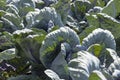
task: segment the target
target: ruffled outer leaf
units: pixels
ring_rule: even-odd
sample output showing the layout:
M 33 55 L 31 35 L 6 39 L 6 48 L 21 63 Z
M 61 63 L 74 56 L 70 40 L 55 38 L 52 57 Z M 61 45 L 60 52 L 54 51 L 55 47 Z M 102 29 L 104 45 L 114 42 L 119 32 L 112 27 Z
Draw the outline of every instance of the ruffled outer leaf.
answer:
M 81 42 L 79 43 L 82 43 L 83 39 L 89 35 L 95 28 L 96 30 L 96 27 L 92 27 L 94 26 L 90 27 L 86 27 L 79 35 L 79 37 Z
M 114 62 L 110 65 L 108 69 L 111 75 L 113 76 L 114 80 L 119 80 L 120 78 L 120 58 L 116 58 L 116 60 L 114 60 Z
M 6 3 L 6 0 L 0 0 L 0 10 L 7 8 L 5 7 Z
M 103 74 L 99 71 L 96 70 L 92 72 L 89 78 L 89 80 L 107 80 Z
M 91 2 L 92 6 L 97 6 L 104 7 L 105 6 L 105 2 L 109 0 L 94 0 L 96 1 L 92 0 L 88 0 Z
M 53 71 L 49 69 L 47 69 L 46 71 L 45 69 L 45 74 L 47 74 L 47 76 L 51 78 L 53 80 L 63 80 L 65 79 L 60 79 L 58 75 Z
M 45 39 L 42 43 L 42 45 L 40 49 L 40 59 L 44 65 L 44 66 L 49 67 L 50 67 L 52 61 L 53 61 L 60 51 L 60 44 L 64 42 L 68 43 L 71 47 L 72 48 L 76 47 L 75 46 L 80 44 L 80 42 L 79 38 L 75 32 L 71 29 L 67 27 L 61 27 L 61 28 L 48 34 Z
M 28 24 L 27 27 L 34 27 L 32 26 L 39 28 L 41 28 L 47 30 L 49 26 L 48 22 L 49 24 L 49 21 L 52 21 L 53 22 L 55 26 L 63 27 L 64 26 L 61 20 L 61 17 L 59 16 L 54 8 L 46 7 L 42 8 L 44 9 L 33 11 L 35 12 L 29 12 L 26 16 L 26 20 Z
M 77 57 L 71 60 L 70 61 L 68 65 L 69 67 L 70 76 L 71 76 L 73 80 L 88 80 L 89 75 L 90 77 L 91 72 L 95 70 L 99 70 L 100 64 L 100 62 L 96 57 L 89 53 L 85 51 L 80 51 L 77 53 Z
M 107 30 L 111 31 L 115 38 L 119 38 L 120 36 L 120 32 L 119 34 L 120 30 L 120 22 L 119 22 L 115 19 L 107 14 L 103 13 L 98 13 L 97 15 L 100 25 L 98 26 L 104 29 L 108 29 Z
M 109 70 L 111 74 L 116 70 L 120 70 L 120 58 L 116 58 L 116 60 L 109 66 L 108 70 Z
M 120 30 L 120 22 L 119 22 L 115 19 L 107 14 L 103 13 L 97 13 L 96 15 L 86 14 L 87 21 L 88 21 L 90 26 L 95 26 L 97 28 L 107 29 L 108 30 L 114 35 L 115 39 L 119 38 L 120 36 L 120 32 L 119 34 Z
M 35 1 L 33 0 L 7 0 L 7 4 L 12 4 L 17 7 L 19 11 L 19 15 L 21 16 L 25 16 L 29 11 L 33 11 L 34 10 L 36 5 L 35 6 Z
M 88 51 L 93 54 L 97 57 L 98 57 L 101 63 L 101 65 L 105 66 L 107 69 L 113 61 L 117 58 L 117 55 L 113 49 L 109 48 L 105 48 L 105 45 L 95 44 L 94 44 L 90 46 L 87 51 Z
M 100 70 L 102 71 L 95 70 L 90 74 L 89 79 L 90 80 L 114 80 L 112 76 L 107 72 L 105 71 L 107 70 Z
M 120 1 L 118 0 L 110 0 L 105 7 L 104 7 L 102 12 L 108 14 L 110 16 L 114 17 L 115 19 L 116 15 L 117 17 L 120 12 L 120 8 L 119 10 L 120 6 L 119 3 L 120 5 Z
M 0 51 L 1 51 L 12 48 L 14 44 L 12 42 L 12 34 L 11 34 L 8 32 L 4 32 L 0 33 Z
M 8 49 L 2 52 L 0 52 L 0 61 L 4 60 L 8 60 L 12 59 L 16 57 L 15 50 L 15 48 L 10 48 L 12 49 Z
M 71 48 L 69 44 L 67 43 L 62 43 L 61 46 L 61 51 L 60 52 L 53 61 L 50 68 L 57 73 L 60 77 L 61 78 L 63 78 L 67 80 L 69 79 L 68 67 L 67 62 L 69 60 L 70 56 L 69 54 L 71 54 Z
M 73 14 L 73 16 L 79 20 L 79 21 L 83 19 L 85 15 L 85 14 L 91 7 L 91 2 L 87 0 L 76 0 L 76 2 L 75 0 L 71 6 L 71 10 Z
M 21 30 L 17 30 L 13 33 L 14 43 L 15 41 L 15 46 L 17 51 L 17 55 L 21 56 L 22 57 L 26 57 L 32 61 L 34 62 L 38 62 L 39 63 L 40 62 L 39 57 L 39 50 L 43 40 L 44 40 L 46 34 L 45 31 L 41 30 L 39 30 L 31 29 L 33 30 L 29 29 L 23 29 Z
M 12 32 L 16 30 L 24 28 L 24 26 L 22 22 L 22 18 L 21 20 L 20 16 L 14 15 L 16 14 L 6 12 L 6 14 L 3 14 L 5 15 L 1 17 L 2 22 L 3 20 L 4 25 L 3 30 L 5 30 L 9 32 Z
M 54 5 L 53 6 L 60 15 L 62 20 L 65 25 L 66 23 L 66 21 L 68 13 L 70 9 L 70 0 L 58 0 L 58 2 Z M 48 1 L 49 0 L 47 0 L 47 1 Z
M 97 29 L 96 29 L 85 38 L 83 40 L 82 45 L 87 47 L 87 48 L 93 44 L 100 43 L 98 44 L 103 44 L 104 43 L 106 48 L 110 48 L 116 50 L 116 44 L 114 38 L 114 37 L 111 33 L 110 31 L 106 30 L 104 30 L 99 28 Z
M 0 10 L 0 18 L 5 15 L 6 12 L 4 10 Z

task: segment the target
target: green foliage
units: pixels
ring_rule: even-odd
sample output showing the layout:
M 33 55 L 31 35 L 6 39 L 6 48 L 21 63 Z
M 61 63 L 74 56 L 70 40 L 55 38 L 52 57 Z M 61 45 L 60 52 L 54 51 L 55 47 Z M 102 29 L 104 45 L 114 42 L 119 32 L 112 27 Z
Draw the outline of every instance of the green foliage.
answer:
M 42 45 L 40 49 L 40 58 L 42 62 L 44 65 L 44 66 L 49 67 L 50 67 L 51 63 L 52 62 L 60 51 L 60 44 L 66 42 L 69 44 L 70 44 L 71 48 L 74 48 L 75 46 L 80 44 L 79 39 L 76 33 L 71 29 L 67 27 L 63 27 L 59 29 L 52 32 L 47 35 L 45 39 L 42 43 Z M 50 59 L 47 58 L 50 57 Z M 55 54 L 56 52 L 57 54 Z
M 69 77 L 68 71 L 68 67 L 66 59 L 65 61 L 65 56 L 67 56 L 67 52 L 71 49 L 69 44 L 65 43 L 61 44 L 61 50 L 52 63 L 50 68 L 58 74 L 61 78 L 65 79 L 69 79 L 69 78 L 68 75 Z M 59 68 L 59 69 L 58 70 L 58 68 Z
M 120 3 L 120 1 L 118 0 L 110 0 L 106 6 L 104 7 L 102 12 L 108 14 L 110 16 L 114 17 L 114 18 L 119 15 L 120 11 L 120 9 L 119 8 L 120 6 L 119 5 Z
M 85 38 L 83 39 L 82 44 L 84 46 L 88 48 L 91 44 L 97 44 L 95 43 L 101 44 L 105 44 L 106 49 L 107 48 L 110 48 L 116 50 L 116 44 L 114 38 L 114 37 L 111 33 L 110 31 L 106 30 L 104 30 L 99 28 L 97 29 L 96 29 Z
M 120 30 L 120 22 L 119 22 L 115 19 L 110 16 L 106 15 L 108 14 L 102 13 L 98 13 L 97 15 L 100 22 L 98 23 L 100 23 L 100 27 L 104 29 L 107 29 L 112 32 L 115 38 L 119 38 L 119 32 L 116 32 Z M 113 27 L 114 27 L 114 28 L 113 29 Z
M 120 80 L 120 60 L 119 56 L 120 48 L 119 50 L 120 44 L 119 46 L 120 34 L 120 11 L 119 7 L 120 1 L 118 0 L 0 0 L 0 80 Z
M 65 79 L 60 79 L 58 75 L 53 71 L 49 69 L 45 70 L 45 72 L 47 75 L 48 76 L 53 80 L 63 80 Z
M 28 1 L 24 0 L 11 0 L 11 2 L 9 3 L 8 1 L 8 4 L 12 4 L 13 5 L 17 7 L 19 11 L 19 15 L 22 16 L 26 15 L 29 11 L 33 11 L 35 8 L 35 4 L 34 0 L 26 0 Z
M 75 0 L 71 6 L 71 9 L 73 13 L 73 16 L 75 16 L 75 18 L 79 20 L 79 21 L 83 19 L 85 15 L 85 14 L 91 7 L 91 3 L 87 0 L 76 0 L 76 2 Z
M 12 32 L 16 30 L 21 29 L 25 26 L 22 25 L 22 21 L 20 17 L 21 16 L 16 16 L 15 14 L 11 13 L 6 13 L 6 14 L 1 17 L 1 18 L 4 23 L 4 27 L 2 28 L 6 28 L 2 30 L 4 30 Z
M 97 57 L 98 57 L 99 61 L 100 59 L 101 65 L 104 65 L 107 69 L 109 67 L 111 63 L 115 60 L 116 57 L 117 59 L 117 53 L 115 53 L 113 49 L 107 48 L 106 49 L 104 45 L 96 44 L 94 44 L 90 46 L 87 51 L 92 53 L 93 54 Z
M 93 79 L 98 80 L 113 80 L 113 78 L 111 77 L 112 76 L 106 73 L 104 73 L 101 71 L 94 70 L 89 77 L 89 80 L 95 80 Z
M 0 10 L 3 9 L 3 11 L 6 7 L 6 2 L 5 1 L 7 0 L 1 0 L 0 3 Z
M 97 28 L 101 28 L 106 29 L 112 32 L 112 33 L 116 39 L 119 38 L 120 23 L 120 22 L 119 22 L 115 19 L 113 17 L 106 15 L 108 14 L 102 13 L 97 13 L 96 15 L 88 14 L 86 15 L 86 19 L 87 18 L 90 25 L 91 26 L 95 26 Z M 113 29 L 113 27 L 114 27 L 114 28 Z
M 69 67 L 70 76 L 72 77 L 72 80 L 80 80 L 78 79 L 84 80 L 88 80 L 88 78 L 91 72 L 95 70 L 99 70 L 100 68 L 100 62 L 96 57 L 89 53 L 85 51 L 80 51 L 77 53 L 77 57 L 71 60 L 70 61 L 68 65 Z
M 92 79 L 99 80 L 107 80 L 101 72 L 97 71 L 93 71 L 89 77 L 89 80 L 94 80 Z
M 33 61 L 34 62 L 38 62 L 39 64 L 39 49 L 42 43 L 42 41 L 43 41 L 46 34 L 47 33 L 42 30 L 33 29 L 33 30 L 28 29 L 24 29 L 22 30 L 17 30 L 13 33 L 13 37 L 15 44 L 16 42 L 15 46 L 16 44 L 17 55 L 19 56 L 26 57 Z M 22 49 L 22 53 L 21 55 L 21 51 Z M 29 44 L 29 48 L 28 46 Z
M 20 76 L 12 77 L 6 80 L 40 80 L 38 76 L 32 75 L 18 75 Z
M 0 61 L 4 60 L 8 60 L 12 59 L 16 57 L 15 50 L 15 48 L 11 48 L 13 49 L 9 49 L 4 51 L 0 53 Z
M 56 11 L 55 8 L 51 7 L 44 7 L 44 8 L 40 10 L 36 10 L 32 12 L 29 12 L 26 16 L 27 26 L 25 27 L 29 28 L 34 27 L 46 30 L 47 32 L 48 28 L 54 27 L 52 26 L 56 25 L 55 26 L 63 27 L 64 26 L 60 16 Z
M 92 6 L 97 6 L 104 7 L 105 5 L 106 0 L 89 0 L 92 4 Z
M 55 7 L 55 8 L 57 12 L 58 13 L 59 13 L 64 24 L 66 23 L 66 19 L 67 19 L 68 12 L 70 9 L 70 0 L 63 0 L 65 1 L 61 0 L 58 0 L 58 2 L 52 6 Z
M 29 67 L 30 65 L 29 61 L 28 63 L 27 60 L 24 58 L 17 58 L 19 57 L 11 58 L 11 60 L 9 56 L 9 59 L 4 60 L 1 62 L 0 63 L 0 79 L 5 80 L 10 77 L 13 76 L 15 76 L 25 74 L 30 71 Z M 23 64 L 24 64 L 24 65 L 23 66 Z

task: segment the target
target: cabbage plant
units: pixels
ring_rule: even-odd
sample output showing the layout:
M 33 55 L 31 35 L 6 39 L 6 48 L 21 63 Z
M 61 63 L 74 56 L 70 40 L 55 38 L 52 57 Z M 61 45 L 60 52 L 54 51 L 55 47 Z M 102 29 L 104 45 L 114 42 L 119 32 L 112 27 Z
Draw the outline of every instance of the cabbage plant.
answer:
M 119 56 L 120 48 L 120 17 L 119 19 L 120 13 L 119 5 L 120 1 L 118 0 L 62 0 L 0 0 L 0 80 L 120 80 L 120 60 Z

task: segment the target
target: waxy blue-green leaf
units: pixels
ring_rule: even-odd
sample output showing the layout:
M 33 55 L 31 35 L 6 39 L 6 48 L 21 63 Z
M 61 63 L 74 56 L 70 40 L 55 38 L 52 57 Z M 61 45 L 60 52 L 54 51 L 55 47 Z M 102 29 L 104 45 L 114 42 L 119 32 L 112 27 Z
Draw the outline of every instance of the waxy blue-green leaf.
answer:
M 12 4 L 8 4 L 7 7 L 6 12 L 11 13 L 12 13 L 17 16 L 20 17 L 18 8 L 14 5 Z
M 116 70 L 120 70 L 120 58 L 118 57 L 117 56 L 116 60 L 114 60 L 113 64 L 112 62 L 108 69 L 109 70 L 111 74 Z
M 102 12 L 108 14 L 108 15 L 114 17 L 112 18 L 116 18 L 116 16 L 118 16 L 120 12 L 120 8 L 119 10 L 120 6 L 119 3 L 120 5 L 120 1 L 118 0 L 110 0 L 104 8 L 103 8 Z
M 22 57 L 26 57 L 32 61 L 33 62 L 39 63 L 40 62 L 39 57 L 39 50 L 43 40 L 44 40 L 46 34 L 43 32 L 45 31 L 39 30 L 38 31 L 34 29 L 33 30 L 29 29 L 24 29 L 22 30 L 18 30 L 13 33 L 13 36 L 15 44 L 17 51 L 17 55 L 21 56 Z
M 69 44 L 67 43 L 62 43 L 61 46 L 61 50 L 52 63 L 50 68 L 57 73 L 60 77 L 60 78 L 67 79 L 65 80 L 69 79 L 68 67 L 67 62 L 68 61 L 70 60 L 70 55 L 72 55 L 70 51 L 71 51 L 71 48 Z
M 95 27 L 99 27 L 99 22 L 97 16 L 95 15 L 90 14 L 86 13 L 86 18 L 89 24 L 89 26 Z
M 29 55 L 29 54 L 24 52 L 23 48 L 25 48 L 21 46 L 21 42 L 24 41 L 24 37 L 25 39 L 28 35 L 32 34 L 32 30 L 28 29 L 24 29 L 22 30 L 17 30 L 14 32 L 13 33 L 13 40 L 15 44 L 16 50 L 16 52 L 17 56 L 26 57 L 24 58 L 28 57 L 26 55 L 30 56 Z
M 120 77 L 120 58 L 118 56 L 114 61 L 109 67 L 108 69 L 110 74 L 113 76 L 114 80 L 118 80 Z
M 6 7 L 6 0 L 0 0 L 0 10 L 4 10 Z
M 87 47 L 87 48 L 93 44 L 99 43 L 100 44 L 105 44 L 106 49 L 107 48 L 110 48 L 116 50 L 116 44 L 114 38 L 114 37 L 110 31 L 101 29 L 102 28 L 97 28 L 99 29 L 96 29 L 85 38 L 83 39 L 82 44 L 82 45 Z
M 79 35 L 80 40 L 81 42 L 79 43 L 82 43 L 83 39 L 89 35 L 91 33 L 92 33 L 93 30 L 97 28 L 93 26 L 89 26 L 91 27 L 86 27 Z
M 116 69 L 112 74 L 112 75 L 114 79 L 115 80 L 116 80 L 120 79 L 120 70 L 118 70 Z
M 15 58 L 16 56 L 15 52 L 15 48 L 10 48 L 12 49 L 8 49 L 4 51 L 0 52 L 0 61 L 5 60 L 9 60 Z
M 57 0 L 42 0 L 45 2 L 46 6 L 48 6 L 53 3 L 57 3 L 59 1 Z
M 18 42 L 19 42 L 24 38 L 33 33 L 34 32 L 30 29 L 24 28 L 26 29 L 18 30 L 14 31 L 13 33 L 13 37 L 17 43 Z
M 73 16 L 68 15 L 67 18 L 66 24 L 72 28 L 78 31 L 79 30 L 79 26 L 81 26 L 77 23 L 79 22 L 72 17 Z
M 7 4 L 11 4 L 17 7 L 19 11 L 19 15 L 21 16 L 25 16 L 29 11 L 34 11 L 35 7 L 35 1 L 33 0 L 9 0 L 11 1 L 8 0 L 7 3 Z
M 104 7 L 106 2 L 105 0 L 89 0 L 94 8 L 94 6 L 97 6 Z
M 68 14 L 66 24 L 71 28 L 77 32 L 77 33 L 81 33 L 83 30 L 84 29 L 88 26 L 87 22 L 85 21 L 80 21 L 80 22 L 71 16 L 69 15 Z
M 97 13 L 96 15 L 88 14 L 86 14 L 86 17 L 88 22 L 90 26 L 93 26 L 97 28 L 101 28 L 106 29 L 110 31 L 111 31 L 111 32 L 114 36 L 116 39 L 120 37 L 119 30 L 120 32 L 120 22 L 117 21 L 117 20 L 110 16 L 104 13 Z
M 43 9 L 34 11 L 35 12 L 29 12 L 26 16 L 26 20 L 28 25 L 26 26 L 29 27 L 34 27 L 41 28 L 45 30 L 46 30 L 50 27 L 52 27 L 48 24 L 50 20 L 51 21 L 53 22 L 55 26 L 63 27 L 64 26 L 60 16 L 57 14 L 56 10 L 52 7 L 44 7 Z
M 85 15 L 85 14 L 91 7 L 91 2 L 87 0 L 78 0 L 74 1 L 71 5 L 71 9 L 73 16 L 77 19 L 79 20 L 77 21 L 80 21 L 84 19 Z
M 61 17 L 63 23 L 66 24 L 67 16 L 69 12 L 70 8 L 70 0 L 63 0 L 65 1 L 61 0 L 57 0 L 56 2 L 57 3 L 53 5 L 53 6 L 56 10 L 57 12 Z M 53 0 L 53 1 L 54 1 L 55 0 Z M 57 1 L 58 1 L 59 2 L 57 2 Z
M 104 43 L 103 45 L 98 44 L 94 44 L 90 46 L 87 51 L 93 54 L 97 57 L 99 58 L 101 65 L 105 66 L 107 69 L 113 61 L 117 58 L 117 55 L 113 49 L 109 48 L 105 48 L 105 47 Z
M 76 47 L 75 46 L 80 44 L 80 41 L 78 36 L 75 31 L 74 31 L 68 27 L 61 27 L 61 28 L 52 32 L 48 34 L 42 43 L 42 45 L 40 49 L 40 59 L 44 65 L 46 67 L 50 67 L 52 62 L 58 54 L 60 51 L 60 47 L 61 45 L 60 44 L 65 42 L 69 44 L 71 47 L 72 48 Z
M 117 52 L 115 50 L 108 48 L 105 49 L 110 53 L 110 54 L 113 60 L 117 60 L 115 59 L 119 58 Z
M 40 20 L 44 17 L 40 16 L 39 17 L 40 11 L 39 9 L 35 9 L 35 11 L 33 11 L 29 12 L 26 16 L 27 26 L 25 27 L 32 28 L 30 27 L 34 26 L 40 22 Z
M 120 32 L 119 34 L 120 28 L 120 22 L 119 22 L 115 19 L 113 17 L 106 15 L 108 14 L 102 13 L 98 13 L 97 16 L 100 24 L 99 27 L 105 29 L 110 30 L 108 31 L 112 31 L 111 32 L 114 36 L 115 38 L 119 38 L 120 36 Z
M 102 12 L 103 8 L 98 6 L 94 6 L 96 7 L 93 7 L 93 9 L 91 9 L 87 12 L 90 14 L 94 14 Z
M 60 79 L 60 77 L 53 71 L 49 69 L 47 69 L 46 71 L 45 69 L 45 74 L 53 80 L 63 80 L 65 79 Z
M 16 14 L 6 12 L 6 14 L 3 14 L 5 15 L 1 17 L 2 22 L 3 20 L 4 25 L 3 30 L 5 30 L 9 32 L 12 32 L 16 30 L 24 28 L 24 26 L 21 18 L 19 17 L 21 16 L 14 15 Z
M 5 32 L 1 32 L 0 35 L 0 50 L 2 51 L 13 47 L 14 44 L 12 42 L 12 34 L 6 31 Z
M 94 70 L 91 74 L 90 73 L 89 80 L 114 80 L 112 76 L 107 72 L 105 71 L 107 70 Z
M 107 80 L 103 74 L 99 71 L 95 70 L 96 71 L 93 71 L 90 75 L 88 80 Z
M 92 72 L 92 71 L 97 70 L 101 69 L 100 68 L 100 60 L 99 62 L 98 58 L 86 51 L 80 51 L 76 53 L 76 55 L 77 57 L 71 60 L 70 61 L 68 64 L 69 68 L 68 66 L 70 74 L 70 75 L 72 79 L 73 80 L 88 80 L 89 77 Z

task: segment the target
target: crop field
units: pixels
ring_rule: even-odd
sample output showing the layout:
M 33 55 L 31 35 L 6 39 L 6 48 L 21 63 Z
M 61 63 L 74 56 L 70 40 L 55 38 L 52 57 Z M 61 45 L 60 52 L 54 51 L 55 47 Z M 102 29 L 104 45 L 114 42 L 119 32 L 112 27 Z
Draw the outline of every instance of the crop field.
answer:
M 120 0 L 0 0 L 0 80 L 120 80 Z

